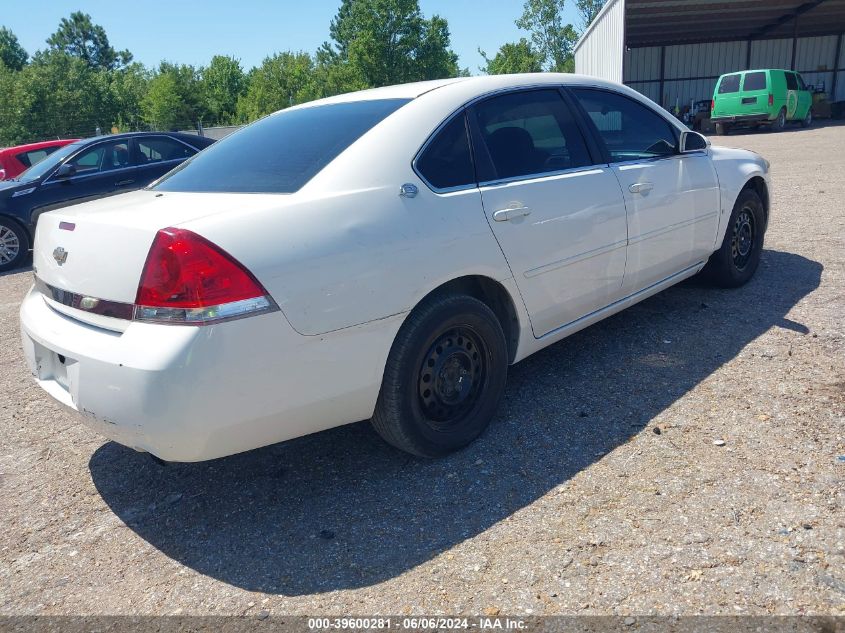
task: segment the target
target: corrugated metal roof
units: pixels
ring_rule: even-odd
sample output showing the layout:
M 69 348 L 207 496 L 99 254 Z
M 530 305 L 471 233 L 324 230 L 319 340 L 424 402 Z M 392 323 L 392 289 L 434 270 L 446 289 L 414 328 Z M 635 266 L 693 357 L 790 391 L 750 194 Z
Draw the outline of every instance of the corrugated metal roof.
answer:
M 772 39 L 797 36 L 802 37 L 836 34 L 845 31 L 845 0 L 626 0 L 625 35 L 626 45 L 630 47 L 657 46 L 695 42 L 709 42 L 756 39 Z

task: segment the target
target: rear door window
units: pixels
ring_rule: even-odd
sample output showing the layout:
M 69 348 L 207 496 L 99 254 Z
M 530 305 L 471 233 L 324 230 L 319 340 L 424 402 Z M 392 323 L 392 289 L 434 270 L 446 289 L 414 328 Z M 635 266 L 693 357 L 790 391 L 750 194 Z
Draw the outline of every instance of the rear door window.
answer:
M 140 154 L 140 164 L 145 164 L 172 161 L 175 160 L 183 160 L 197 153 L 194 149 L 189 147 L 183 143 L 169 137 L 161 136 L 163 137 L 139 137 L 137 141 Z
M 799 88 L 797 79 L 795 73 L 789 72 L 785 72 L 787 88 L 789 90 L 798 90 Z
M 446 189 L 471 185 L 475 184 L 476 180 L 467 131 L 465 114 L 461 113 L 440 129 L 425 149 L 417 161 L 417 168 L 424 179 L 433 187 L 437 189 Z
M 745 74 L 743 86 L 744 91 L 752 91 L 765 90 L 767 86 L 767 78 L 765 72 L 750 72 Z
M 740 74 L 733 74 L 731 75 L 726 75 L 721 79 L 718 90 L 718 94 L 726 94 L 739 92 L 740 84 Z
M 264 118 L 212 145 L 169 173 L 155 188 L 162 191 L 272 193 L 295 193 L 352 144 L 377 124 L 407 103 L 409 99 L 380 99 L 318 105 L 283 111 Z
M 496 174 L 479 175 L 480 180 L 506 179 L 523 176 L 534 176 L 589 165 L 591 161 L 585 142 L 569 108 L 557 90 L 533 90 L 512 93 L 490 98 L 474 106 L 474 112 L 483 143 Z

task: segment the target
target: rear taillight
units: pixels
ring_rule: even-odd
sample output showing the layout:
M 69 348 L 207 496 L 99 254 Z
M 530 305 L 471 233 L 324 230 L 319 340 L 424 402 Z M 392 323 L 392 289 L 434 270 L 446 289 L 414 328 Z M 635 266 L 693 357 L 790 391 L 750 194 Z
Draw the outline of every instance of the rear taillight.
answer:
M 714 111 L 715 109 L 715 99 L 712 99 L 711 102 L 711 111 Z
M 251 273 L 227 253 L 201 236 L 185 229 L 167 228 L 158 232 L 150 249 L 142 274 L 135 302 L 134 319 L 140 321 L 175 324 L 202 325 L 272 311 L 278 308 L 267 292 Z
M 773 94 L 769 94 L 768 97 L 768 104 L 769 106 L 773 106 L 774 103 Z

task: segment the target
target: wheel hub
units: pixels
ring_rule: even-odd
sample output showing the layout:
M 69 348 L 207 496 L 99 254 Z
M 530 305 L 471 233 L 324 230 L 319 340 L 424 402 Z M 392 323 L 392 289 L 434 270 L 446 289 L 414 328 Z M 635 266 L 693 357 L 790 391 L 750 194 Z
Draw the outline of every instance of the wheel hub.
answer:
M 8 227 L 0 225 L 0 264 L 5 264 L 10 262 L 16 258 L 20 249 L 20 244 L 18 236 Z
M 735 265 L 741 270 L 746 266 L 750 258 L 754 243 L 754 221 L 752 213 L 750 209 L 743 209 L 737 217 L 733 227 L 732 246 L 732 257 Z
M 419 398 L 425 416 L 439 426 L 451 426 L 471 410 L 475 403 L 485 374 L 485 355 L 479 338 L 469 328 L 455 328 L 444 333 L 436 339 L 425 356 L 419 376 Z

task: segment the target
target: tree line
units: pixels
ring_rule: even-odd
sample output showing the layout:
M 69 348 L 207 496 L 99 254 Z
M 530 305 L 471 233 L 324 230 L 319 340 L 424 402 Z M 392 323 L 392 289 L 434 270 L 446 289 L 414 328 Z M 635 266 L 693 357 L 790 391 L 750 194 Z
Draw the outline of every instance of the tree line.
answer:
M 87 136 L 114 131 L 191 129 L 200 126 L 243 124 L 294 104 L 350 91 L 405 82 L 470 75 L 470 69 L 459 67 L 447 21 L 437 14 L 427 19 L 420 10 L 419 0 L 343 0 L 329 27 L 329 39 L 316 52 L 288 51 L 271 54 L 258 66 L 246 71 L 235 57 L 218 55 L 201 67 L 164 61 L 152 69 L 133 60 L 132 52 L 113 48 L 103 27 L 94 23 L 91 16 L 78 11 L 61 20 L 57 30 L 46 39 L 47 47 L 31 55 L 23 49 L 13 31 L 0 26 L 0 146 L 59 137 Z M 504 45 L 491 57 L 480 51 L 486 63 L 479 70 L 489 74 L 573 70 L 573 47 L 580 33 L 594 18 L 606 0 L 575 0 L 581 23 L 577 27 L 563 22 L 564 0 L 526 0 L 516 24 L 530 36 Z

